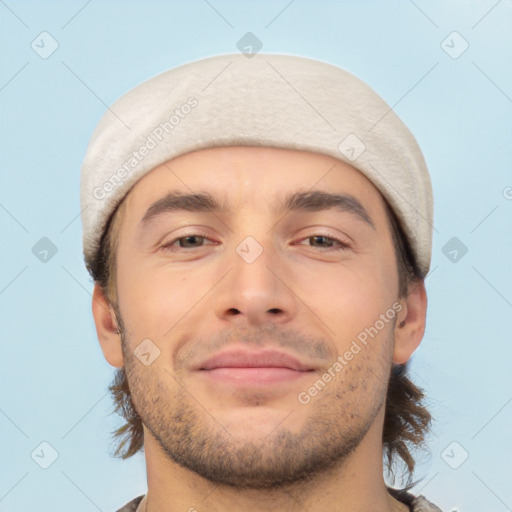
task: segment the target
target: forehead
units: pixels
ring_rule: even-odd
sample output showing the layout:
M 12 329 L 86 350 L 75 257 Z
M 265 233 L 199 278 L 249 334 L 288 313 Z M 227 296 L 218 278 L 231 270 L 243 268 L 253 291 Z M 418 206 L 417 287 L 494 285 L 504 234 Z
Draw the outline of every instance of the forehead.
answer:
M 349 164 L 329 156 L 310 152 L 264 147 L 245 147 L 238 146 L 206 149 L 183 155 L 155 168 L 137 182 L 125 199 L 127 214 L 141 216 L 148 207 L 171 191 L 176 191 L 182 194 L 195 194 L 207 190 L 226 209 L 237 210 L 252 206 L 257 211 L 277 212 L 291 192 L 302 191 L 323 191 L 331 193 L 343 193 L 355 198 L 366 207 L 382 213 L 384 208 L 384 199 L 374 185 L 359 171 Z

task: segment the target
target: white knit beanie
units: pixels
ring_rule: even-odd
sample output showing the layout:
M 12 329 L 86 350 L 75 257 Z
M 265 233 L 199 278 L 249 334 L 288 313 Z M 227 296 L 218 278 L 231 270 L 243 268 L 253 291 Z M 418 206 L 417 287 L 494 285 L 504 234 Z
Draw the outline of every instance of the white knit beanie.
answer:
M 352 165 L 366 176 L 384 196 L 400 221 L 422 275 L 427 275 L 431 260 L 433 201 L 430 178 L 422 153 L 413 135 L 383 99 L 365 83 L 346 71 L 324 62 L 295 56 L 259 54 L 255 55 L 234 54 L 208 58 L 177 67 L 148 80 L 125 94 L 107 110 L 93 133 L 83 162 L 81 180 L 81 200 L 84 258 L 90 271 L 97 256 L 101 239 L 111 214 L 136 182 L 154 168 L 173 158 L 197 150 L 221 146 L 263 146 L 316 152 L 337 158 Z

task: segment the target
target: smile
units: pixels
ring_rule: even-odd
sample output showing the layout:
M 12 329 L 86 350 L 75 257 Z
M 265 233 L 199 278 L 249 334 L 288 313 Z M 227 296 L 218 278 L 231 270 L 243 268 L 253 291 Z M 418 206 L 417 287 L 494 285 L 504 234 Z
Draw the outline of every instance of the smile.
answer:
M 197 369 L 201 374 L 216 381 L 222 381 L 243 386 L 268 385 L 282 383 L 302 378 L 314 371 L 313 367 L 288 354 L 273 350 L 268 350 L 256 352 L 251 352 L 239 349 L 219 353 L 201 363 Z

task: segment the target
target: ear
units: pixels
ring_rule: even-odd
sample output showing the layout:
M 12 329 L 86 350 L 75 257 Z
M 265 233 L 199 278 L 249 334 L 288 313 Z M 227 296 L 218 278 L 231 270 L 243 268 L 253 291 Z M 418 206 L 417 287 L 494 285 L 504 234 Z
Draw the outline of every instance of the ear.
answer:
M 393 355 L 393 363 L 398 364 L 403 364 L 407 362 L 422 340 L 425 331 L 426 319 L 427 299 L 425 287 L 423 280 L 419 280 L 410 284 L 407 297 L 401 301 L 402 307 L 398 315 L 395 327 L 395 339 Z
M 121 337 L 118 331 L 118 326 L 116 317 L 112 306 L 106 298 L 100 285 L 95 283 L 93 292 L 92 309 L 98 339 L 103 352 L 104 356 L 108 363 L 115 367 L 122 367 L 124 363 L 122 351 Z

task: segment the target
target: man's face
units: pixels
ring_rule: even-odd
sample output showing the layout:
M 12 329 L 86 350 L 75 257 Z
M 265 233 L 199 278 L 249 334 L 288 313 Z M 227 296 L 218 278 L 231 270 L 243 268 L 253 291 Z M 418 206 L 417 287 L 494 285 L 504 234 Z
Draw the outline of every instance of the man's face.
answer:
M 369 180 L 349 165 L 328 156 L 304 152 L 266 148 L 233 147 L 204 150 L 182 156 L 153 170 L 138 182 L 127 197 L 117 253 L 118 313 L 123 321 L 123 357 L 134 404 L 145 425 L 145 444 L 153 443 L 165 456 L 213 481 L 243 487 L 269 487 L 301 480 L 343 462 L 369 432 L 381 443 L 386 387 L 391 365 L 398 296 L 398 279 L 394 249 L 383 198 Z M 207 194 L 223 205 L 221 210 L 198 209 L 188 200 L 188 210 L 153 205 L 170 194 Z M 284 200 L 293 194 L 307 193 L 314 202 L 314 191 L 345 196 L 342 207 L 314 205 L 298 201 L 288 210 Z

